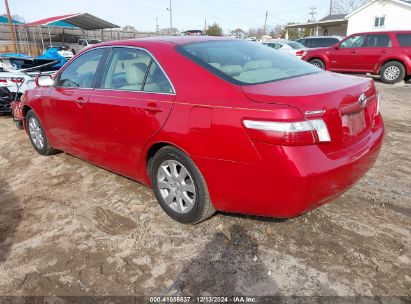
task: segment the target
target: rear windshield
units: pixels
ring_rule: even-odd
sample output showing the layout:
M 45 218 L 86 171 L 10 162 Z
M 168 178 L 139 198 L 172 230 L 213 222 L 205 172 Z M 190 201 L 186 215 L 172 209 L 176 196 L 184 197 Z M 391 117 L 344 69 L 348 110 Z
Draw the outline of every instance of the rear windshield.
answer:
M 184 55 L 207 69 L 214 74 L 230 82 L 241 85 L 259 84 L 316 73 L 322 72 L 322 70 L 294 56 L 267 47 L 262 44 L 250 41 L 237 40 L 231 41 L 212 41 L 191 43 L 177 46 L 177 50 Z
M 402 46 L 411 46 L 411 33 L 407 34 L 396 34 L 397 39 L 401 47 Z

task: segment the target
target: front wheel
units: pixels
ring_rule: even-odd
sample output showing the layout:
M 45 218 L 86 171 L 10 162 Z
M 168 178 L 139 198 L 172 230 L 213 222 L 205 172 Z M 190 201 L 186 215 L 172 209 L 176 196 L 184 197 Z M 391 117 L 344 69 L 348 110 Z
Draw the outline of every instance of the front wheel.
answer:
M 405 70 L 404 65 L 399 62 L 393 61 L 387 63 L 383 65 L 380 71 L 380 75 L 381 79 L 384 83 L 391 84 L 404 80 L 405 76 Z
M 48 141 L 47 137 L 43 128 L 36 114 L 31 110 L 26 114 L 26 121 L 28 134 L 31 142 L 34 148 L 39 154 L 47 156 L 48 155 L 55 154 L 57 151 L 51 147 Z
M 192 160 L 183 152 L 171 146 L 167 146 L 159 150 L 155 155 L 153 161 L 151 176 L 154 193 L 162 209 L 172 218 L 182 223 L 189 224 L 195 224 L 205 220 L 213 215 L 215 211 L 211 202 L 207 187 L 204 178 L 199 170 Z
M 315 66 L 324 70 L 326 69 L 325 66 L 324 62 L 322 60 L 318 59 L 313 59 L 308 62 Z

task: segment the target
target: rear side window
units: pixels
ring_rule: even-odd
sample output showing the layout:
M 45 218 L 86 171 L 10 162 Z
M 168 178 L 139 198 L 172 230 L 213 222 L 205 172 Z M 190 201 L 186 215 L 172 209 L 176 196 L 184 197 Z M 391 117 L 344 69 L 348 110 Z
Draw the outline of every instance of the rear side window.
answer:
M 164 93 L 172 93 L 173 91 L 171 85 L 163 72 L 159 66 L 148 53 L 143 50 L 131 48 L 118 47 L 113 49 L 105 69 L 100 88 L 133 91 L 142 91 Z
M 274 50 L 259 43 L 249 41 L 237 40 L 227 41 L 211 41 L 191 43 L 177 46 L 178 51 L 190 59 L 207 69 L 212 73 L 232 83 L 240 85 L 257 84 L 280 80 L 315 73 L 321 73 L 322 71 L 314 66 L 295 57 Z
M 366 42 L 364 46 L 367 47 L 391 47 L 392 45 L 389 35 L 385 34 L 371 34 L 367 36 Z
M 101 86 L 101 88 L 136 91 L 141 91 L 151 58 L 148 54 L 138 49 L 126 48 L 113 48 L 110 58 L 103 75 Z
M 97 68 L 104 53 L 106 49 L 96 49 L 87 52 L 83 54 L 72 62 L 67 68 L 65 68 L 58 78 L 58 86 L 62 87 L 85 88 L 93 88 L 93 82 Z
M 405 46 L 411 46 L 411 33 L 407 33 L 403 34 L 396 34 L 396 37 L 400 46 L 404 47 Z

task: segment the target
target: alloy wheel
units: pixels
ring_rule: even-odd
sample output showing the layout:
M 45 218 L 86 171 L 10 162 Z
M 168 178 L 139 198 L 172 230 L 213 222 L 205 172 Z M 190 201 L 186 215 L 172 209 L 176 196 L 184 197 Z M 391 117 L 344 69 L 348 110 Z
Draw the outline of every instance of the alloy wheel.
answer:
M 389 67 L 385 69 L 384 73 L 384 77 L 388 80 L 393 81 L 397 79 L 400 75 L 401 73 L 400 69 L 396 66 L 389 66 Z
M 35 146 L 39 149 L 43 149 L 45 144 L 44 139 L 43 133 L 41 129 L 40 124 L 36 118 L 34 117 L 30 117 L 29 120 L 28 127 L 30 135 L 31 138 Z
M 175 160 L 165 160 L 160 164 L 157 174 L 157 186 L 162 198 L 171 209 L 176 212 L 181 214 L 188 213 L 194 206 L 196 195 L 196 188 L 193 179 L 187 169 L 179 162 Z

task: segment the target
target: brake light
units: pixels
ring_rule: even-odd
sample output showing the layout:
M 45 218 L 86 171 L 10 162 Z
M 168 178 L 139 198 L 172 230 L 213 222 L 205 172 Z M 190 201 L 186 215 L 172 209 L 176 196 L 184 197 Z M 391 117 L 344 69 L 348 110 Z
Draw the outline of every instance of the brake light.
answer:
M 301 50 L 296 52 L 296 56 L 303 56 L 304 52 L 305 51 Z
M 330 142 L 330 136 L 325 122 L 321 119 L 316 119 L 314 120 L 308 120 L 293 122 L 279 122 L 267 121 L 245 120 L 243 122 L 248 134 L 252 140 L 264 142 L 281 145 L 310 145 L 319 142 Z

